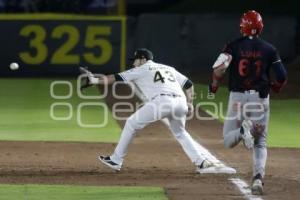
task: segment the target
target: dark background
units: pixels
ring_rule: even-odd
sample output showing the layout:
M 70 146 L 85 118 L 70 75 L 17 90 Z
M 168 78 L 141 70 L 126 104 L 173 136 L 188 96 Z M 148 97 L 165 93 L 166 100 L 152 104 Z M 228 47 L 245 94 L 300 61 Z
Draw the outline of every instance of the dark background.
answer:
M 107 14 L 113 9 L 117 7 L 120 2 L 125 4 L 126 15 L 131 16 L 137 16 L 144 13 L 162 13 L 166 14 L 175 13 L 180 14 L 203 13 L 219 13 L 223 14 L 228 13 L 234 13 L 239 14 L 245 10 L 254 9 L 263 13 L 264 14 L 278 14 L 298 16 L 300 15 L 299 8 L 296 0 L 262 0 L 229 0 L 225 1 L 215 0 L 140 0 L 0 0 L 0 5 L 1 11 L 6 13 L 13 12 L 11 13 L 20 12 L 51 12 L 62 13 Z
M 284 1 L 274 0 L 267 0 L 263 1 L 255 0 L 249 1 L 233 0 L 229 1 L 209 0 L 114 0 L 23 0 L 0 0 L 0 9 L 3 14 L 8 13 L 54 13 L 90 15 L 119 15 L 127 17 L 127 46 L 126 50 L 128 58 L 133 53 L 136 48 L 145 47 L 153 51 L 155 60 L 175 67 L 181 71 L 189 74 L 207 72 L 226 43 L 240 36 L 239 29 L 239 20 L 242 13 L 248 10 L 254 9 L 261 13 L 264 21 L 265 27 L 262 34 L 262 37 L 276 46 L 280 53 L 285 64 L 294 63 L 300 52 L 300 36 L 299 19 L 300 13 L 296 1 L 288 0 Z M 77 72 L 75 66 L 68 71 L 64 70 L 56 70 L 53 68 L 36 75 L 73 75 Z M 120 68 L 109 64 L 105 67 L 112 70 L 104 70 L 105 73 L 114 73 Z M 0 61 L 4 59 L 4 55 L 0 54 Z M 127 61 L 127 67 L 130 67 L 131 63 Z M 8 71 L 9 75 L 16 75 L 16 73 L 12 74 Z

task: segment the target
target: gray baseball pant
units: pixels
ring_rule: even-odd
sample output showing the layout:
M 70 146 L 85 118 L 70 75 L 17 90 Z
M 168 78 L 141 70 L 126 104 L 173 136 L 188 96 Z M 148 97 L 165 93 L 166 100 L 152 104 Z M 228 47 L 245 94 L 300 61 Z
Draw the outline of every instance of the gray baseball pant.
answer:
M 233 148 L 242 140 L 240 131 L 241 125 L 243 120 L 247 118 L 251 120 L 254 125 L 258 124 L 262 126 L 263 128 L 255 132 L 255 136 L 253 152 L 253 176 L 259 173 L 264 176 L 265 172 L 265 168 L 267 157 L 267 149 L 266 142 L 268 129 L 269 117 L 269 97 L 265 98 L 260 98 L 258 92 L 252 91 L 240 92 L 230 92 L 227 114 L 225 120 L 223 129 L 224 145 L 227 148 Z

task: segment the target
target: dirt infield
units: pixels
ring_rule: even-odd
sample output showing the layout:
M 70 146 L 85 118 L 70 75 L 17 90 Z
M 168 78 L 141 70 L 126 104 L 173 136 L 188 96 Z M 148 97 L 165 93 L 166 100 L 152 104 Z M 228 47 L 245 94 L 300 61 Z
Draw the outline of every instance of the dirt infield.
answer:
M 198 121 L 194 119 L 188 122 L 187 127 L 192 136 L 215 155 L 220 160 L 237 169 L 238 175 L 234 176 L 222 175 L 202 175 L 195 173 L 195 168 L 185 155 L 182 149 L 164 125 L 160 122 L 153 124 L 138 132 L 130 148 L 121 172 L 116 173 L 99 163 L 96 158 L 98 154 L 108 154 L 112 152 L 115 144 L 95 143 L 32 142 L 0 142 L 0 183 L 31 183 L 54 184 L 97 185 L 155 186 L 164 187 L 167 195 L 170 199 L 186 200 L 203 199 L 244 199 L 235 186 L 228 181 L 228 177 L 241 177 L 249 183 L 251 178 L 251 154 L 241 145 L 233 150 L 227 150 L 223 148 L 221 134 L 222 124 L 216 121 Z M 299 199 L 300 189 L 300 149 L 270 148 L 266 173 L 264 199 Z M 110 106 L 112 101 L 108 100 Z

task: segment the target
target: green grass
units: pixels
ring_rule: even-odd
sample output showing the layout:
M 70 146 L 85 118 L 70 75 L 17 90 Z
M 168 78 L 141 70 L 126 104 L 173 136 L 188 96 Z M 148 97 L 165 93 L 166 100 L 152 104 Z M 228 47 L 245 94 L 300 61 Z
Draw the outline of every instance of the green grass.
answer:
M 300 99 L 295 100 L 271 100 L 271 111 L 269 131 L 269 140 L 268 142 L 269 146 L 278 147 L 300 147 L 300 136 L 299 132 L 300 128 Z
M 120 132 L 120 128 L 109 111 L 107 117 L 108 124 L 101 128 L 88 128 L 80 127 L 77 122 L 77 108 L 80 103 L 85 102 L 89 102 L 92 100 L 81 100 L 76 94 L 75 80 L 70 80 L 73 86 L 73 94 L 70 99 L 58 100 L 51 98 L 50 93 L 50 85 L 53 79 L 0 79 L 0 90 L 1 94 L 0 103 L 0 140 L 40 141 L 73 141 L 96 142 L 117 142 Z M 271 113 L 268 142 L 269 146 L 278 147 L 300 147 L 300 135 L 297 134 L 300 124 L 300 100 L 271 100 Z M 199 84 L 195 86 L 197 94 L 197 102 L 203 102 L 208 101 L 217 103 L 218 107 L 217 116 L 221 122 L 226 114 L 228 96 L 228 92 L 226 88 L 220 88 L 215 99 L 211 100 L 207 99 L 207 87 Z M 60 121 L 53 120 L 50 116 L 50 105 L 55 102 L 61 102 L 70 103 L 72 106 L 73 115 L 70 120 Z M 89 124 L 97 124 L 103 121 L 104 112 L 103 108 L 97 107 L 84 107 L 82 110 L 82 122 Z M 69 113 L 66 107 L 58 106 L 55 110 L 54 114 L 59 117 L 64 117 Z M 68 93 L 67 86 L 54 87 L 55 95 L 65 95 Z M 210 105 L 203 105 L 202 108 L 210 113 L 214 108 Z M 97 91 L 94 87 L 88 90 L 88 95 L 96 95 Z M 94 100 L 91 102 L 102 102 L 99 100 Z
M 227 107 L 228 103 L 228 92 L 226 88 L 222 87 L 218 89 L 217 96 L 216 94 L 214 98 L 209 98 L 208 95 L 208 90 L 207 86 L 199 84 L 196 84 L 195 87 L 195 92 L 197 96 L 196 102 L 201 104 L 201 108 L 206 112 L 212 116 L 216 118 L 222 122 L 224 121 L 224 117 L 226 116 Z M 206 101 L 207 102 L 210 103 L 214 103 L 218 106 L 216 107 L 211 106 L 213 105 L 207 105 Z
M 50 97 L 50 85 L 55 79 L 0 79 L 1 88 L 0 89 L 1 96 L 0 101 L 0 140 L 42 141 L 74 141 L 97 142 L 117 142 L 120 132 L 120 128 L 108 109 L 107 117 L 108 121 L 107 125 L 101 128 L 88 128 L 80 127 L 77 122 L 77 108 L 80 103 L 85 102 L 89 102 L 92 100 L 84 100 L 79 98 L 76 94 L 76 80 L 70 80 L 73 86 L 73 93 L 72 97 L 68 99 L 56 100 Z M 50 105 L 55 102 L 61 102 L 68 103 L 72 106 L 73 116 L 68 120 L 59 121 L 53 120 L 50 116 Z M 86 124 L 94 124 L 103 122 L 104 108 L 88 106 L 82 109 L 82 121 Z M 58 117 L 66 117 L 69 112 L 68 108 L 63 106 L 59 106 L 54 109 L 54 115 Z M 63 85 L 54 87 L 54 93 L 57 95 L 68 95 L 68 87 Z M 90 88 L 87 95 L 97 94 L 96 88 Z M 93 100 L 93 102 L 104 102 L 99 100 L 97 101 Z
M 280 100 L 272 100 L 271 98 L 270 118 L 268 138 L 268 146 L 273 147 L 300 147 L 300 135 L 298 134 L 300 127 L 300 99 Z M 226 112 L 228 103 L 229 94 L 226 88 L 220 87 L 217 93 L 215 99 L 212 100 L 207 98 L 207 86 L 199 84 L 195 85 L 195 89 L 197 96 L 196 102 L 203 102 L 208 101 L 217 103 L 218 107 L 218 111 L 215 117 L 219 119 L 222 123 L 224 121 L 223 117 L 226 116 Z M 213 107 L 208 105 L 203 105 L 202 109 L 209 113 L 215 113 Z
M 163 189 L 158 187 L 119 187 L 115 186 L 111 187 L 85 186 L 54 185 L 0 185 L 0 200 L 167 200 Z

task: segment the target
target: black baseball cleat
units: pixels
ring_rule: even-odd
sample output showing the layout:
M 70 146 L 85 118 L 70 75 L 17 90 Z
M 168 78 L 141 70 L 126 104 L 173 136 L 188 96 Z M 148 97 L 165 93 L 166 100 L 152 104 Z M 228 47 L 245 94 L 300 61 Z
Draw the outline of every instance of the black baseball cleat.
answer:
M 120 171 L 121 167 L 122 166 L 116 163 L 111 160 L 110 156 L 98 156 L 98 159 L 104 164 L 112 169 L 117 170 L 115 171 Z
M 263 183 L 261 174 L 257 174 L 253 179 L 252 188 L 251 186 L 251 191 L 253 195 L 263 195 L 263 185 L 264 185 Z

